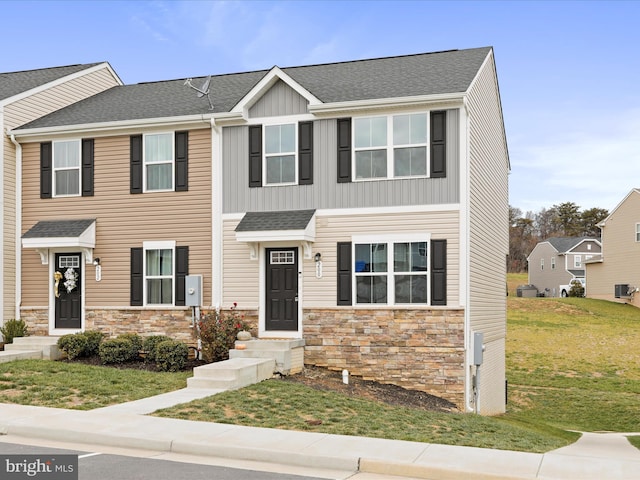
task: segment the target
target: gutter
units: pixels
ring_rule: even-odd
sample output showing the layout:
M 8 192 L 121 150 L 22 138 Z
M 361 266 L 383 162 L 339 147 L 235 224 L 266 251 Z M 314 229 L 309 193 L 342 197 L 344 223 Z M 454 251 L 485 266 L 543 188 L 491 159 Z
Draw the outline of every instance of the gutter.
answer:
M 21 202 L 22 172 L 22 146 L 16 139 L 14 134 L 8 131 L 9 138 L 16 148 L 16 157 L 15 182 L 16 188 L 15 227 L 15 313 L 15 318 L 20 319 L 21 291 L 21 244 L 20 240 L 22 203 Z

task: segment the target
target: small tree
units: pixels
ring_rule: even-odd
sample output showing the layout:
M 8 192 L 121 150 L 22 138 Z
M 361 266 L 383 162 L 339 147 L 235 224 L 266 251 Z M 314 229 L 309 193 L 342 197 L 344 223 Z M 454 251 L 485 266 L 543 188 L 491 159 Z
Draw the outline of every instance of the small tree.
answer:
M 24 320 L 18 319 L 9 319 L 4 325 L 0 326 L 0 333 L 2 336 L 4 343 L 8 344 L 12 343 L 14 338 L 28 336 L 28 328 Z
M 569 297 L 584 297 L 585 293 L 585 289 L 581 282 L 576 280 L 575 280 L 571 282 L 571 287 L 569 292 L 568 293 Z
M 203 315 L 199 322 L 196 331 L 201 344 L 203 358 L 207 363 L 225 360 L 229 358 L 229 351 L 234 345 L 238 332 L 249 329 L 249 325 L 244 320 L 244 316 L 239 314 L 236 309 L 237 303 L 234 302 L 233 306 L 228 310 L 219 310 Z

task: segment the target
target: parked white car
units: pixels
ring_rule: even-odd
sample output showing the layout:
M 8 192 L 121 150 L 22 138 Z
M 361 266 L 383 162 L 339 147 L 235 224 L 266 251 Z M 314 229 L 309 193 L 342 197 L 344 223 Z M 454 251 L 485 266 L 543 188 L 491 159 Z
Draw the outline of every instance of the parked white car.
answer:
M 575 277 L 575 278 L 571 280 L 570 284 L 566 285 L 561 285 L 559 286 L 560 296 L 563 297 L 568 297 L 571 289 L 574 284 L 579 283 L 586 291 L 586 281 L 584 277 Z

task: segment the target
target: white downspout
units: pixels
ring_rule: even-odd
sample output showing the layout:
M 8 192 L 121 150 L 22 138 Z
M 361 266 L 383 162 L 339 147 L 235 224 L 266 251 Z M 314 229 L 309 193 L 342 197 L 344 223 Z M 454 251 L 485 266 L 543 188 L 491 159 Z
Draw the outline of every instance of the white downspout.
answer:
M 20 319 L 21 291 L 21 222 L 22 203 L 21 199 L 22 177 L 22 145 L 15 139 L 15 135 L 11 132 L 10 136 L 11 142 L 16 146 L 16 161 L 15 178 L 16 185 L 15 230 L 16 237 L 15 242 L 15 318 Z
M 222 223 L 223 203 L 223 175 L 222 128 L 216 125 L 215 118 L 212 117 L 210 121 L 211 126 L 212 168 L 211 177 L 212 199 L 212 271 L 212 289 L 211 304 L 218 308 L 222 305 L 223 295 L 223 227 Z

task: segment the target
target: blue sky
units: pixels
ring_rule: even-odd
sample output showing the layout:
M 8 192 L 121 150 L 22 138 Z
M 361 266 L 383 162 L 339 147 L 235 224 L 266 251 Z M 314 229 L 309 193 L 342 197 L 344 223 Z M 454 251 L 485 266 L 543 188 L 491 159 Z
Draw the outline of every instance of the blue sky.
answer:
M 437 1 L 103 1 L 1 2 L 3 26 L 0 30 L 0 71 L 5 72 L 107 60 L 125 83 L 163 80 L 280 67 L 486 46 L 494 46 L 511 164 L 510 204 L 526 213 L 571 200 L 583 209 L 595 207 L 613 209 L 632 188 L 640 187 L 640 87 L 640 1 L 615 2 Z

